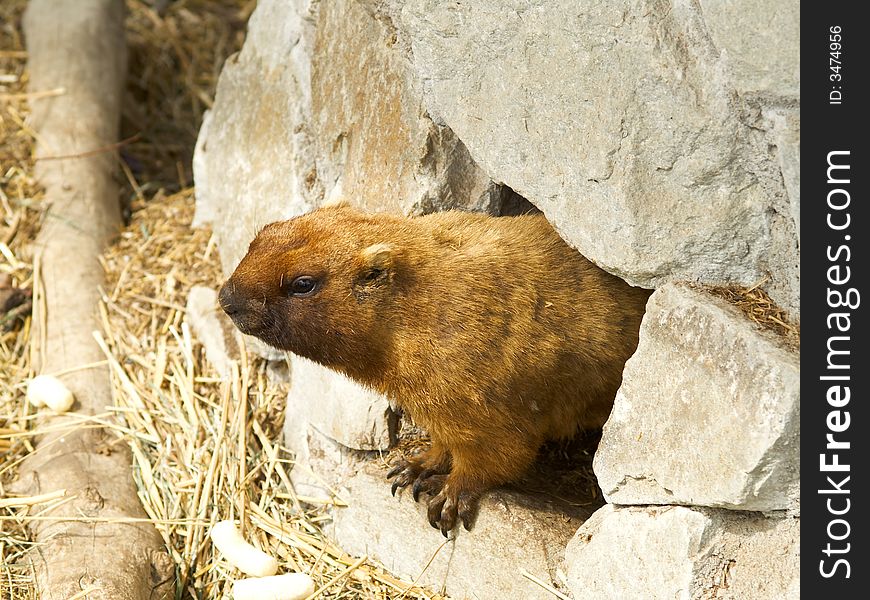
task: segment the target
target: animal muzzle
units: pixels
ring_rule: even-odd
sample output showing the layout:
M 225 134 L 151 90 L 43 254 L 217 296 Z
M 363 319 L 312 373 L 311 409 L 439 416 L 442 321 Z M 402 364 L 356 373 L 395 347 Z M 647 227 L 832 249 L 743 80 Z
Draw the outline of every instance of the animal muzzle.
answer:
M 259 324 L 261 320 L 260 315 L 253 308 L 247 295 L 237 290 L 232 280 L 228 280 L 222 287 L 218 295 L 219 304 L 223 310 L 232 320 L 238 329 L 243 333 L 251 335 L 256 335 L 259 328 Z
M 219 304 L 226 314 L 232 317 L 239 315 L 245 312 L 246 308 L 244 300 L 234 293 L 234 285 L 229 279 L 221 288 L 218 295 Z

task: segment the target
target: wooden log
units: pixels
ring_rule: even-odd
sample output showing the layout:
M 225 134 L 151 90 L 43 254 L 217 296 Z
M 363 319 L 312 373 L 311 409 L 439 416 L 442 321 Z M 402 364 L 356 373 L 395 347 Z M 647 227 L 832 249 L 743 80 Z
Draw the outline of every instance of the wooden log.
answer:
M 106 366 L 79 368 L 105 359 L 91 332 L 100 328 L 98 317 L 99 288 L 104 274 L 97 258 L 120 228 L 119 189 L 115 179 L 121 104 L 126 73 L 125 8 L 123 0 L 31 0 L 24 18 L 31 92 L 62 88 L 63 94 L 33 98 L 31 123 L 38 136 L 36 173 L 51 204 L 35 244 L 40 268 L 39 297 L 34 307 L 33 359 L 38 374 L 73 370 L 60 377 L 76 396 L 75 412 L 87 415 L 101 412 L 112 403 L 110 375 Z M 74 427 L 83 420 L 62 416 L 45 416 L 42 425 L 70 425 L 38 440 L 36 449 L 22 464 L 18 490 L 37 495 L 64 489 L 75 498 L 46 514 L 52 519 L 31 522 L 37 545 L 31 554 L 40 598 L 86 597 L 90 599 L 153 600 L 170 597 L 174 589 L 173 564 L 155 527 L 147 520 L 134 487 L 130 450 L 111 433 L 99 427 Z

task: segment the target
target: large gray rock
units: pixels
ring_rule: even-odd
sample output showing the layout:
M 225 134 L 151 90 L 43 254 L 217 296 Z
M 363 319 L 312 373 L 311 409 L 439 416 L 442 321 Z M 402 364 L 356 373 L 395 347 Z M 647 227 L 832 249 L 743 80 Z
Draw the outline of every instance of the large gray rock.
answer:
M 552 596 L 519 573 L 522 569 L 556 587 L 561 583 L 556 574 L 565 546 L 592 509 L 539 494 L 530 495 L 502 489 L 491 491 L 484 496 L 472 532 L 460 531 L 454 540 L 447 542 L 426 520 L 424 503 L 415 503 L 406 489 L 392 498 L 383 460 L 367 453 L 352 450 L 325 435 L 307 421 L 298 404 L 288 405 L 284 432 L 286 445 L 295 453 L 294 466 L 290 474 L 296 493 L 304 499 L 336 497 L 348 505 L 334 507 L 332 525 L 327 530 L 343 550 L 355 556 L 367 555 L 379 561 L 392 573 L 440 589 L 444 586 L 452 596 L 486 599 L 520 598 L 547 599 Z
M 227 315 L 220 309 L 216 292 L 210 288 L 202 286 L 193 286 L 189 292 L 186 307 L 186 319 L 196 337 L 203 346 L 207 359 L 215 368 L 222 378 L 229 380 L 232 374 L 233 362 L 237 362 L 240 358 L 239 341 L 240 332 L 236 329 Z
M 337 489 L 359 469 L 363 455 L 340 444 L 326 436 L 297 414 L 297 406 L 288 406 L 283 432 L 284 444 L 294 455 L 293 467 L 289 475 L 297 495 L 313 498 L 328 498 L 336 494 Z
M 797 233 L 797 242 L 800 243 L 800 125 L 799 114 L 794 110 L 771 109 L 764 112 L 765 122 L 762 126 L 773 132 L 780 168 L 788 195 L 790 219 L 794 222 Z
M 406 491 L 396 498 L 391 497 L 384 469 L 370 463 L 345 483 L 342 495 L 349 500 L 349 507 L 335 509 L 331 533 L 342 548 L 353 555 L 366 555 L 376 558 L 391 572 L 437 589 L 445 588 L 452 597 L 500 600 L 511 598 L 551 600 L 552 595 L 520 574 L 522 569 L 552 585 L 557 579 L 555 574 L 565 545 L 583 521 L 579 517 L 566 515 L 566 507 L 543 501 L 533 507 L 513 492 L 498 490 L 484 496 L 478 518 L 471 532 L 461 530 L 452 542 L 446 539 L 426 521 L 424 503 L 415 503 Z
M 687 504 L 762 511 L 799 510 L 800 379 L 798 354 L 784 349 L 774 335 L 757 329 L 737 308 L 720 299 L 684 286 L 666 285 L 651 296 L 641 328 L 638 350 L 626 364 L 623 381 L 594 459 L 594 469 L 607 501 L 618 504 Z
M 203 121 L 193 161 L 197 192 L 196 224 L 211 223 L 217 237 L 224 273 L 229 275 L 245 253 L 249 242 L 264 224 L 305 213 L 324 201 L 343 197 L 368 210 L 415 214 L 454 208 L 499 213 L 505 192 L 476 165 L 460 140 L 446 127 L 433 123 L 423 106 L 422 84 L 403 52 L 393 49 L 395 33 L 385 21 L 353 0 L 322 2 L 261 0 L 251 18 L 243 51 L 226 62 L 219 80 L 214 108 Z
M 294 453 L 294 467 L 289 475 L 298 494 L 305 496 L 327 497 L 357 471 L 367 451 L 385 451 L 395 443 L 397 418 L 384 397 L 363 387 L 335 372 L 303 358 L 291 355 L 289 378 L 291 385 L 287 400 L 283 433 L 284 445 Z
M 319 198 L 310 175 L 316 171 L 310 136 L 310 54 L 314 39 L 312 17 L 318 3 L 305 0 L 265 0 L 259 3 L 249 22 L 247 39 L 241 52 L 225 61 L 218 84 L 214 107 L 205 120 L 198 137 L 194 160 L 197 203 L 196 225 L 210 223 L 217 238 L 224 273 L 229 274 L 245 254 L 248 244 L 262 226 L 273 221 L 286 219 L 310 210 Z
M 457 4 L 432 0 L 408 0 L 400 15 L 413 51 L 414 65 L 424 79 L 429 113 L 449 126 L 491 177 L 510 186 L 543 210 L 565 239 L 598 264 L 637 285 L 655 287 L 673 280 L 752 284 L 770 271 L 776 300 L 798 317 L 799 287 L 797 261 L 784 261 L 777 252 L 797 253 L 795 223 L 776 218 L 789 213 L 771 134 L 755 127 L 758 97 L 747 99 L 739 95 L 744 89 L 792 96 L 775 101 L 797 103 L 796 70 L 791 41 L 778 47 L 779 35 L 763 43 L 729 25 L 730 21 L 751 22 L 774 10 L 759 2 L 711 3 L 712 36 L 697 3 L 680 0 L 672 2 L 565 0 L 547 3 L 511 0 L 471 0 Z M 795 1 L 776 6 L 776 23 L 796 24 L 799 4 Z M 775 50 L 773 65 L 753 80 L 754 63 L 767 59 L 758 49 Z
M 306 422 L 331 439 L 351 449 L 364 451 L 387 450 L 395 440 L 396 418 L 384 396 L 360 385 L 338 373 L 299 356 L 291 356 L 291 388 L 287 400 L 289 417 Z
M 713 598 L 720 600 L 783 600 L 799 598 L 799 520 L 794 518 L 770 519 L 745 513 L 707 509 L 701 510 L 679 507 L 636 507 L 618 508 L 608 505 L 598 511 L 581 527 L 568 545 L 565 553 L 568 584 L 576 600 L 621 600 L 625 598 L 642 598 L 650 600 L 697 600 Z
M 422 85 L 405 54 L 395 48 L 396 36 L 389 24 L 372 13 L 361 3 L 354 0 L 337 0 L 321 4 L 312 59 L 312 129 L 316 135 L 317 157 L 317 176 L 330 195 L 342 195 L 367 210 L 417 214 L 456 207 L 479 211 L 498 212 L 502 192 L 473 161 L 462 143 L 447 128 L 433 124 L 423 105 Z
M 800 95 L 800 14 L 798 1 L 770 3 L 753 0 L 700 0 L 701 14 L 715 46 L 726 65 L 735 89 L 742 94 L 754 93 L 795 98 Z

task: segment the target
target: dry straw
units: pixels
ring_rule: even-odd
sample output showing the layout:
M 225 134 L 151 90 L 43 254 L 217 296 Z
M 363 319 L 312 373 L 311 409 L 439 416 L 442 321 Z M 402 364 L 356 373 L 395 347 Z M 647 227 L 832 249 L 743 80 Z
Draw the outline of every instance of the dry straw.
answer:
M 786 312 L 774 303 L 767 293 L 761 288 L 769 279 L 763 279 L 754 285 L 747 288 L 733 286 L 725 287 L 705 288 L 711 293 L 726 300 L 735 306 L 751 321 L 760 329 L 771 331 L 780 337 L 788 347 L 798 350 L 800 345 L 800 327 L 790 320 Z
M 12 285 L 26 289 L 32 289 L 33 277 L 32 258 L 28 246 L 38 230 L 43 210 L 43 196 L 33 177 L 33 162 L 31 156 L 35 136 L 26 123 L 28 112 L 27 74 L 25 69 L 26 55 L 20 33 L 16 25 L 25 4 L 24 0 L 0 1 L 0 277 L 10 276 Z M 46 506 L 33 498 L 19 498 L 13 503 L 8 493 L 8 486 L 17 476 L 16 468 L 21 458 L 33 449 L 29 432 L 33 420 L 32 409 L 23 400 L 24 389 L 20 385 L 30 374 L 29 340 L 30 320 L 9 319 L 0 314 L 0 504 L 0 516 L 13 518 L 0 521 L 0 597 L 4 600 L 31 600 L 35 598 L 33 590 L 33 570 L 27 559 L 27 551 L 33 546 L 26 524 L 20 516 L 37 512 Z

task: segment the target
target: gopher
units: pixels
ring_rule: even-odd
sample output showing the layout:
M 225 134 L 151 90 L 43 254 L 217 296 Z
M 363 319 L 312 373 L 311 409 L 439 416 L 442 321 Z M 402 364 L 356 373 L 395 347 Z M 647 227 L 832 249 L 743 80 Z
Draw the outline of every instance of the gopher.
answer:
M 602 270 L 566 244 L 542 215 L 499 217 L 451 211 L 410 218 L 383 214 L 365 214 L 343 204 L 318 209 L 293 219 L 265 226 L 251 243 L 246 255 L 219 292 L 220 305 L 241 331 L 333 369 L 382 393 L 431 435 L 431 449 L 398 463 L 387 475 L 393 491 L 411 485 L 415 501 L 422 492 L 428 495 L 428 521 L 446 536 L 460 521 L 469 530 L 483 491 L 518 479 L 531 464 L 544 441 L 571 437 L 580 429 L 600 428 L 609 416 L 625 363 L 634 351 L 649 290 L 636 288 Z

